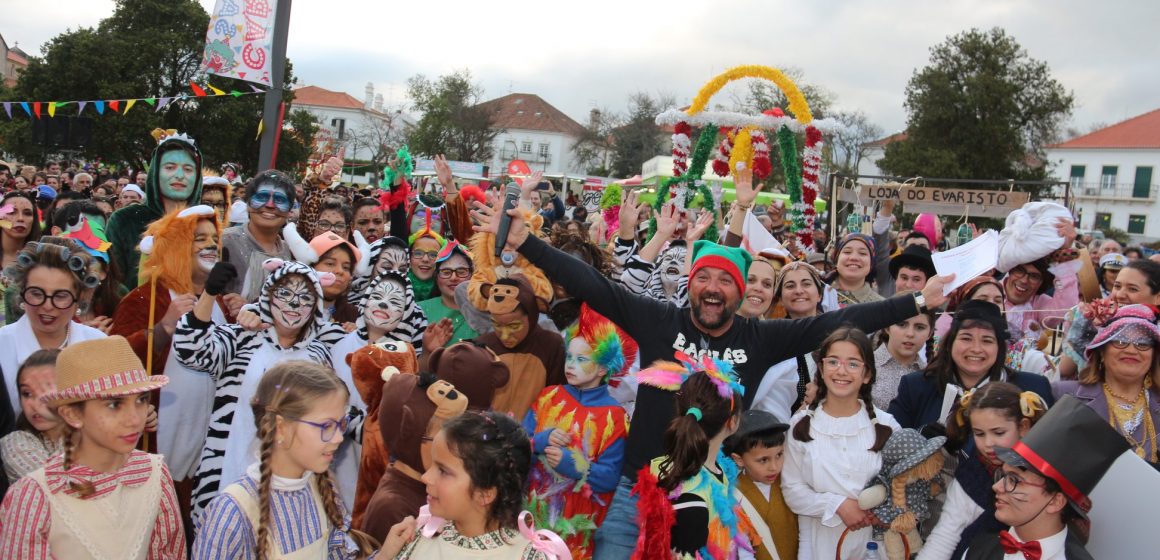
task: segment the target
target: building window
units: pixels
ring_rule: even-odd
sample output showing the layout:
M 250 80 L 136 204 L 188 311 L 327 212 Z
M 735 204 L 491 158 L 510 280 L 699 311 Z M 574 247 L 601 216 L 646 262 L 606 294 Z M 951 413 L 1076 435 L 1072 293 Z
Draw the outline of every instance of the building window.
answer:
M 345 140 L 345 119 L 336 118 L 331 120 L 331 128 L 337 131 L 337 140 Z
M 1151 198 L 1151 192 L 1152 174 L 1153 168 L 1150 166 L 1137 166 L 1136 170 L 1132 196 L 1135 198 Z
M 550 144 L 545 143 L 541 143 L 539 146 L 539 155 L 541 159 L 545 159 L 549 157 L 550 149 Z
M 1131 234 L 1144 234 L 1146 219 L 1146 215 L 1129 215 L 1127 231 Z
M 1070 169 L 1070 181 L 1072 189 L 1077 189 L 1082 188 L 1082 184 L 1085 176 L 1086 169 L 1086 165 L 1072 165 Z
M 1105 190 L 1113 190 L 1117 181 L 1118 167 L 1116 166 L 1103 166 L 1101 173 L 1101 188 Z
M 526 141 L 521 143 L 521 153 L 532 153 L 532 142 Z
M 1097 212 L 1095 218 L 1095 229 L 1102 231 L 1106 231 L 1110 229 L 1111 225 L 1111 213 L 1101 213 Z

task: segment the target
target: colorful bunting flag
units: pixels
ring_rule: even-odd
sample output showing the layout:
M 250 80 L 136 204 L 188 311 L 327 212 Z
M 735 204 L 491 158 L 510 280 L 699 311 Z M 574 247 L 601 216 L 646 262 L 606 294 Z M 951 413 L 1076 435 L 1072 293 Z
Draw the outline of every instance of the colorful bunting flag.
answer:
M 158 98 L 158 102 L 156 107 L 155 112 L 158 112 L 167 105 L 169 104 L 172 99 L 168 97 Z
M 41 118 L 41 102 L 34 102 L 33 107 L 36 118 Z
M 11 109 L 11 103 L 9 102 L 4 102 L 3 105 L 5 111 L 10 120 L 12 118 Z
M 239 97 L 244 94 L 241 94 L 243 93 L 236 90 L 231 90 L 228 94 L 234 97 Z
M 99 101 L 95 101 L 95 106 L 97 111 L 99 115 L 103 115 L 104 114 L 105 106 L 105 102 L 102 100 L 97 100 Z
M 51 118 L 54 118 L 57 106 L 56 102 L 48 102 L 47 107 L 48 113 Z
M 78 101 L 79 107 L 77 115 L 79 116 L 84 110 L 88 102 L 86 101 Z
M 225 91 L 213 86 L 214 85 L 208 84 L 206 85 L 213 91 L 214 95 L 224 95 Z
M 19 105 L 28 117 L 40 119 L 46 111 L 49 118 L 55 118 L 57 110 L 75 103 L 78 107 L 76 115 L 81 116 L 90 103 L 94 105 L 98 115 L 104 115 L 106 106 L 114 112 L 125 114 L 135 106 L 137 102 L 143 101 L 152 107 L 158 112 L 163 108 L 175 102 L 197 97 L 222 96 L 228 95 L 234 97 L 239 97 L 248 95 L 265 94 L 266 90 L 251 86 L 254 91 L 248 92 L 233 90 L 228 92 L 211 85 L 205 86 L 212 90 L 212 94 L 207 93 L 204 89 L 191 81 L 190 86 L 193 91 L 193 96 L 183 93 L 173 97 L 160 97 L 102 100 L 50 101 L 0 101 L 8 118 L 12 119 L 13 105 Z
M 207 95 L 203 88 L 202 88 L 195 83 L 191 82 L 190 85 L 192 90 L 197 97 L 203 97 L 207 96 Z
M 146 97 L 145 102 L 151 106 L 155 106 L 156 102 L 156 98 L 147 98 Z
M 33 116 L 33 114 L 30 107 L 28 102 L 20 102 L 21 107 L 22 107 L 28 116 Z
M 264 130 L 264 119 L 263 119 L 259 121 L 257 132 L 255 139 L 256 140 L 260 139 L 261 136 Z
M 114 112 L 119 112 L 120 108 L 120 100 L 111 100 L 107 102 L 109 106 Z
M 123 114 L 127 114 L 132 107 L 134 106 L 137 101 L 137 99 L 129 99 L 126 103 L 125 109 L 123 113 Z

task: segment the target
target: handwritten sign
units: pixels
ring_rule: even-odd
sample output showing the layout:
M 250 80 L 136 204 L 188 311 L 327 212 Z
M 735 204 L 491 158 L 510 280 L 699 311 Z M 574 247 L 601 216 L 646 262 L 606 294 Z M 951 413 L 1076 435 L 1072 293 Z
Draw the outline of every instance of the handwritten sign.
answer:
M 941 251 L 933 254 L 932 259 L 937 272 L 941 276 L 955 274 L 955 280 L 944 287 L 944 295 L 948 295 L 955 289 L 972 279 L 996 267 L 998 259 L 998 234 L 993 230 L 988 230 L 970 242 L 946 251 Z
M 276 11 L 276 0 L 217 0 L 210 18 L 206 38 L 206 44 L 201 68 L 205 72 L 270 86 L 273 36 Z
M 926 212 L 944 214 L 961 214 L 965 212 L 972 216 L 993 217 L 1005 217 L 1010 211 L 1021 207 L 1028 202 L 1030 197 L 1028 193 L 991 190 L 982 190 L 891 185 L 861 185 L 858 198 L 862 201 L 898 200 L 902 203 L 905 212 L 914 214 Z

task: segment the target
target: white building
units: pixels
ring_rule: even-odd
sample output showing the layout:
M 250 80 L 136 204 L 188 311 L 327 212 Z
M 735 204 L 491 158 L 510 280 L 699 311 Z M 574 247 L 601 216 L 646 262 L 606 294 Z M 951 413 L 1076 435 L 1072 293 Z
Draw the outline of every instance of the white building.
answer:
M 503 129 L 493 141 L 493 158 L 488 164 L 491 174 L 495 175 L 504 170 L 511 161 L 517 159 L 525 161 L 532 170 L 542 171 L 545 175 L 557 177 L 585 172 L 578 167 L 571 149 L 586 131 L 582 125 L 534 94 L 515 93 L 481 103 L 479 107 L 494 111 L 493 128 Z
M 345 147 L 345 160 L 368 161 L 372 159 L 373 148 L 381 143 L 393 148 L 401 141 L 406 127 L 413 123 L 400 111 L 383 107 L 383 96 L 374 94 L 374 85 L 367 83 L 365 94 L 365 100 L 361 102 L 347 93 L 331 91 L 315 86 L 306 86 L 294 90 L 294 109 L 305 109 L 319 120 L 320 124 L 317 146 L 331 141 L 335 149 Z
M 863 145 L 864 153 L 862 157 L 859 161 L 857 171 L 859 175 L 866 175 L 879 176 L 888 175 L 879 168 L 877 164 L 885 155 L 886 146 L 892 143 L 904 140 L 908 137 L 907 132 L 901 132 L 883 138 L 872 141 Z
M 1157 202 L 1157 177 L 1155 170 L 1160 167 L 1160 108 L 1119 123 L 1050 147 L 1047 151 L 1049 169 L 1052 176 L 1070 181 L 1075 211 L 1080 221 L 1080 228 L 1086 230 L 1116 228 L 1127 231 L 1135 242 L 1160 241 L 1160 206 Z

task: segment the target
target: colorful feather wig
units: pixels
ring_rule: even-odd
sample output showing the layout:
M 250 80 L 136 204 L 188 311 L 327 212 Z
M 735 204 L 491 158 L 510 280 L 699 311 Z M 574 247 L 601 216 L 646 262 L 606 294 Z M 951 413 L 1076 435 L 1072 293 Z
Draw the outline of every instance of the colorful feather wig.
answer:
M 621 375 L 635 362 L 638 350 L 637 343 L 625 332 L 605 317 L 591 309 L 588 305 L 584 304 L 581 308 L 579 321 L 565 332 L 565 345 L 570 344 L 572 340 L 578 337 L 590 345 L 593 362 L 606 371 L 603 381 L 607 383 L 611 378 Z

